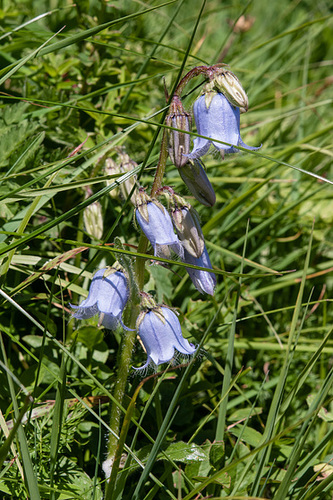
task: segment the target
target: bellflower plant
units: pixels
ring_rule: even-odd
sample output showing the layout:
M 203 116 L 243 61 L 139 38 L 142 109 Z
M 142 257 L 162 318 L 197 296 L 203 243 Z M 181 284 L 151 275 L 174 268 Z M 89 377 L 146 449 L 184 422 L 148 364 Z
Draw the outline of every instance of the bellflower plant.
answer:
M 170 309 L 164 306 L 156 306 L 151 309 L 142 311 L 137 320 L 137 329 L 141 340 L 147 352 L 147 361 L 139 370 L 145 369 L 150 365 L 157 366 L 161 364 L 169 362 L 174 359 L 176 353 L 180 353 L 186 356 L 190 356 L 196 351 L 196 347 L 185 339 L 182 335 L 181 326 L 177 315 Z
M 224 158 L 224 153 L 234 153 L 238 152 L 237 145 L 250 150 L 257 150 L 262 146 L 256 147 L 248 146 L 242 140 L 240 134 L 240 109 L 232 105 L 222 93 L 210 92 L 200 96 L 195 102 L 193 111 L 198 134 L 211 138 L 206 140 L 202 137 L 196 137 L 194 140 L 194 147 L 192 151 L 188 156 L 190 158 L 199 158 L 207 153 L 212 143 Z M 231 144 L 231 145 L 216 142 L 216 140 Z
M 70 305 L 73 311 L 73 317 L 80 319 L 87 319 L 99 314 L 99 324 L 110 330 L 115 330 L 119 323 L 126 329 L 127 329 L 123 323 L 121 317 L 129 296 L 129 292 L 127 284 L 127 279 L 123 271 L 114 267 L 112 268 L 105 268 L 101 269 L 94 274 L 90 287 L 88 297 L 78 306 Z
M 113 330 L 121 321 L 122 313 L 129 299 L 132 307 L 126 307 L 126 323 L 130 328 L 122 338 L 121 352 L 119 357 L 118 374 L 114 390 L 115 403 L 111 406 L 110 423 L 111 432 L 109 437 L 107 458 L 103 466 L 108 481 L 105 498 L 111 500 L 117 479 L 121 446 L 117 437 L 121 430 L 121 413 L 118 408 L 123 404 L 131 363 L 133 349 L 137 333 L 146 351 L 147 360 L 138 370 L 144 371 L 150 366 L 154 367 L 177 360 L 180 356 L 192 357 L 198 348 L 183 338 L 180 321 L 173 310 L 163 305 L 156 305 L 151 296 L 144 292 L 148 242 L 152 245 L 155 256 L 170 258 L 172 250 L 181 258 L 194 285 L 199 292 L 214 295 L 216 280 L 206 247 L 198 216 L 194 209 L 170 187 L 162 184 L 168 157 L 177 168 L 180 176 L 197 201 L 208 207 L 213 206 L 216 200 L 214 189 L 199 158 L 207 152 L 211 144 L 223 154 L 237 151 L 240 146 L 254 151 L 258 148 L 245 145 L 240 136 L 240 113 L 248 110 L 248 98 L 237 77 L 219 65 L 209 66 L 198 66 L 189 71 L 178 84 L 170 101 L 166 90 L 165 94 L 170 106 L 162 138 L 161 148 L 150 195 L 142 187 L 138 190 L 135 206 L 135 218 L 142 232 L 137 249 L 138 254 L 132 265 L 134 255 L 118 243 L 119 258 L 127 273 L 115 269 L 107 275 L 104 268 L 95 274 L 87 299 L 78 307 L 72 306 L 76 318 L 88 318 L 99 312 L 99 323 Z M 198 133 L 208 138 L 195 138 L 193 151 L 190 152 L 191 118 L 184 108 L 182 101 L 182 94 L 187 84 L 196 76 L 204 76 L 206 83 L 205 95 L 201 95 L 194 104 L 194 116 Z M 122 170 L 133 169 L 136 165 L 124 153 L 121 159 Z M 163 195 L 167 199 L 163 206 L 156 198 Z M 204 269 L 189 268 L 190 264 Z M 124 196 L 129 196 L 130 187 Z M 216 141 L 222 141 L 229 144 L 222 144 Z
M 216 278 L 215 274 L 210 272 L 192 268 L 186 268 L 187 271 L 192 281 L 196 288 L 199 292 L 208 294 L 213 296 L 216 283 Z M 200 258 L 193 257 L 190 253 L 185 250 L 184 257 L 183 261 L 189 264 L 207 268 L 212 269 L 212 267 L 206 247 L 205 247 L 203 252 Z

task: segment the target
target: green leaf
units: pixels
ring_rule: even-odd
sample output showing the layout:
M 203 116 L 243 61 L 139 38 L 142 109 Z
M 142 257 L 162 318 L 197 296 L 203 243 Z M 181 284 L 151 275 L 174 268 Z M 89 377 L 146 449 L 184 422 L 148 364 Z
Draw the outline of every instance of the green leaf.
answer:
M 211 464 L 215 469 L 220 468 L 223 464 L 225 452 L 225 448 L 224 443 L 223 441 L 216 441 L 211 444 L 211 445 L 209 453 L 209 459 Z
M 96 327 L 92 326 L 82 326 L 72 334 L 73 338 L 78 341 L 82 343 L 90 350 L 94 349 L 94 347 L 101 343 L 103 339 L 103 334 L 102 330 Z

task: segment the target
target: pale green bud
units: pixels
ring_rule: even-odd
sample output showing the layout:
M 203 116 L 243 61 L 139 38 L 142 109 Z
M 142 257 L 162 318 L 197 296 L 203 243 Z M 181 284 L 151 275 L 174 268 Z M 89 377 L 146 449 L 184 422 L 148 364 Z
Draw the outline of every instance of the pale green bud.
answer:
M 99 240 L 102 238 L 103 232 L 103 224 L 102 209 L 100 204 L 97 200 L 84 209 L 83 216 L 84 223 L 87 233 L 93 238 Z
M 105 170 L 105 175 L 116 176 L 118 176 L 108 180 L 106 180 L 107 187 L 108 186 L 114 183 L 120 175 L 121 173 L 120 165 L 115 161 L 111 158 L 107 158 L 105 161 L 104 172 Z M 117 187 L 110 191 L 109 194 L 112 199 L 119 198 L 120 194 L 120 189 L 121 188 Z
M 119 154 L 120 166 L 120 170 L 122 174 L 130 172 L 138 166 L 136 162 L 130 158 L 128 154 L 121 150 Z M 133 174 L 133 176 L 126 180 L 127 181 L 122 182 L 120 187 L 123 198 L 127 199 L 132 190 L 136 183 L 137 176 Z M 133 193 L 130 199 L 133 205 L 135 205 L 135 202 L 137 193 L 137 189 L 134 189 Z

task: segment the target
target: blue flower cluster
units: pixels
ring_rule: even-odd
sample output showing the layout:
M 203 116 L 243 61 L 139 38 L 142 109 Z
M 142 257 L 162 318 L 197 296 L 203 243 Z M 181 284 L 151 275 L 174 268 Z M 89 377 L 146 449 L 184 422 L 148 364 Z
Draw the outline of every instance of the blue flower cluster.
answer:
M 138 317 L 136 326 L 138 334 L 146 350 L 147 356 L 147 362 L 139 369 L 144 370 L 150 365 L 157 366 L 171 361 L 180 354 L 187 357 L 193 354 L 196 348 L 185 339 L 182 335 L 180 322 L 175 312 L 170 308 L 163 306 L 157 306 L 151 297 L 143 293 L 142 311 Z M 71 305 L 74 319 L 87 319 L 99 314 L 99 325 L 114 331 L 120 323 L 125 330 L 129 330 L 122 321 L 122 314 L 129 298 L 128 279 L 124 271 L 118 263 L 114 267 L 101 269 L 94 274 L 87 297 L 79 306 Z
M 173 207 L 171 212 L 172 218 L 166 209 L 158 200 L 150 198 L 141 188 L 137 197 L 137 206 L 135 212 L 136 218 L 142 230 L 154 249 L 155 255 L 169 259 L 171 256 L 169 249 L 172 249 L 181 259 L 184 263 L 208 269 L 212 269 L 211 263 L 205 246 L 204 239 L 198 219 L 191 206 L 185 202 L 182 198 L 174 194 L 170 188 L 168 190 L 170 201 Z M 215 274 L 204 269 L 187 268 L 188 273 L 197 290 L 203 293 L 213 295 L 216 282 Z M 176 230 L 177 234 L 173 231 Z
M 260 148 L 246 145 L 240 135 L 240 114 L 248 110 L 248 98 L 238 79 L 233 73 L 216 65 L 209 67 L 197 67 L 194 72 L 189 72 L 179 84 L 172 100 L 166 122 L 168 130 L 168 151 L 170 159 L 174 163 L 187 187 L 198 201 L 208 207 L 213 206 L 216 200 L 215 192 L 205 172 L 200 158 L 207 153 L 212 145 L 220 152 L 223 159 L 225 153 L 237 153 L 241 148 L 253 151 Z M 194 285 L 199 292 L 210 295 L 214 294 L 216 281 L 197 214 L 190 204 L 178 195 L 168 185 L 154 190 L 156 196 L 150 197 L 143 188 L 138 188 L 135 203 L 135 220 L 151 244 L 155 256 L 170 260 L 173 252 L 184 263 L 188 274 Z M 182 356 L 188 357 L 194 354 L 197 348 L 183 337 L 179 320 L 176 313 L 170 308 L 164 305 L 157 305 L 151 296 L 141 291 L 141 310 L 136 322 L 136 330 L 147 354 L 147 360 L 141 369 L 170 362 Z M 130 267 L 125 270 L 117 263 L 111 268 L 105 268 L 98 271 L 93 276 L 88 296 L 79 306 L 72 305 L 73 316 L 78 319 L 86 319 L 98 314 L 99 318 L 98 325 L 114 331 L 119 325 L 128 330 L 122 319 L 123 312 L 130 298 L 129 282 L 134 283 L 135 277 Z M 190 78 L 202 74 L 210 80 L 203 92 L 194 103 L 193 112 L 198 134 L 190 151 L 191 117 L 184 109 L 180 97 L 183 86 Z M 135 187 L 134 180 L 128 190 L 133 203 Z M 163 196 L 167 202 L 163 205 L 158 199 Z M 123 161 L 127 165 L 130 161 L 123 155 Z M 166 157 L 165 152 L 160 157 Z

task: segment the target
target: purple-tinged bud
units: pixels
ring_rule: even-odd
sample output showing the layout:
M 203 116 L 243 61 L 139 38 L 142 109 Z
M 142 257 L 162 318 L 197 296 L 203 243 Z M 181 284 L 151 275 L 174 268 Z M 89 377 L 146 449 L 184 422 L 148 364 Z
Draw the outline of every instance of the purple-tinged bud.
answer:
M 196 347 L 188 342 L 182 335 L 181 326 L 177 316 L 171 309 L 163 306 L 158 306 L 141 312 L 137 321 L 137 329 L 141 340 L 147 353 L 147 360 L 145 364 L 138 369 L 145 370 L 150 364 L 155 366 L 172 361 L 176 357 L 176 352 L 182 354 L 187 357 L 192 355 L 196 351 Z
M 91 237 L 97 240 L 101 240 L 103 233 L 103 222 L 102 209 L 101 205 L 99 201 L 95 201 L 85 208 L 83 214 L 83 218 L 86 231 Z
M 127 329 L 123 323 L 121 317 L 129 297 L 129 292 L 127 284 L 127 279 L 119 264 L 109 268 L 104 268 L 96 272 L 93 277 L 89 290 L 88 297 L 78 306 L 71 305 L 73 312 L 73 316 L 78 319 L 88 319 L 99 313 L 99 324 L 110 330 L 115 330 L 119 323 L 126 329 Z
M 179 169 L 179 173 L 182 179 L 190 191 L 197 200 L 204 205 L 210 207 L 215 204 L 216 198 L 214 190 L 211 184 L 201 163 L 197 158 L 192 158 L 194 159 L 189 159 L 187 163 L 183 167 Z
M 197 213 L 189 204 L 177 204 L 171 214 L 172 218 L 178 237 L 186 251 L 196 258 L 201 257 L 205 246 L 204 238 Z
M 210 272 L 197 269 L 190 268 L 186 268 L 187 271 L 193 283 L 198 291 L 202 293 L 206 293 L 213 296 L 216 283 L 216 279 L 215 274 Z M 207 268 L 212 269 L 211 263 L 208 254 L 206 246 L 200 258 L 195 258 L 189 253 L 185 250 L 184 257 L 183 261 L 189 264 L 193 265 Z
M 174 96 L 170 105 L 170 112 L 166 118 L 166 125 L 180 130 L 167 130 L 168 138 L 168 151 L 171 161 L 178 168 L 183 167 L 186 163 L 188 161 L 186 155 L 190 153 L 190 135 L 186 132 L 190 132 L 191 128 L 191 118 L 189 114 L 185 112 L 181 100 L 178 96 Z M 181 130 L 186 131 L 181 133 Z
M 219 92 L 223 93 L 230 103 L 234 106 L 240 108 L 240 112 L 244 113 L 248 111 L 249 102 L 248 101 L 248 97 L 239 80 L 231 71 L 221 69 L 215 77 L 213 81 L 216 88 Z
M 181 244 L 177 236 L 174 232 L 172 222 L 169 214 L 162 204 L 156 200 L 151 198 L 142 190 L 140 190 L 137 199 L 137 207 L 135 212 L 136 218 L 142 230 L 150 242 L 154 249 L 154 255 L 158 256 L 165 257 L 166 245 L 170 247 L 176 254 L 182 257 L 184 252 Z

